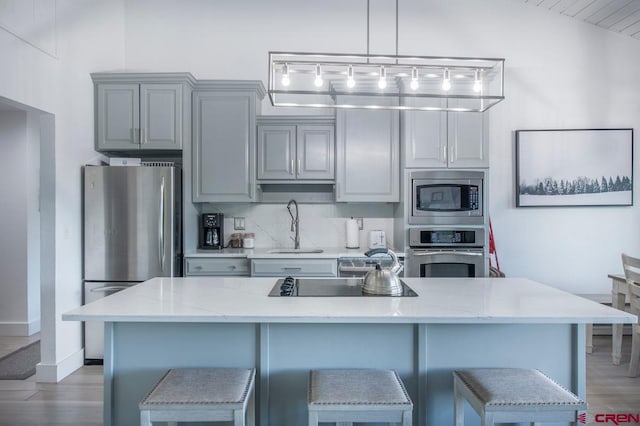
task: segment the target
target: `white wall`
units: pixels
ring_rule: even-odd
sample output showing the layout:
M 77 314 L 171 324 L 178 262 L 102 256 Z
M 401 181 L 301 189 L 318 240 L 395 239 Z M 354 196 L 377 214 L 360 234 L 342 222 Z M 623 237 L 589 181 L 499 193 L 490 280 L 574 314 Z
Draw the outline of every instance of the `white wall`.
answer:
M 620 251 L 639 254 L 638 221 L 640 214 L 638 207 L 564 208 L 534 209 L 515 208 L 514 130 L 521 129 L 636 127 L 640 118 L 639 41 L 600 29 L 592 25 L 514 0 L 449 0 L 445 2 L 414 0 L 399 0 L 399 54 L 446 56 L 506 57 L 505 84 L 506 101 L 491 109 L 491 214 L 501 268 L 510 276 L 525 276 L 572 292 L 585 293 L 608 293 L 610 286 L 606 273 L 620 272 Z M 190 71 L 198 78 L 243 79 L 267 79 L 268 51 L 366 52 L 366 1 L 346 1 L 244 0 L 235 2 L 202 0 L 128 0 L 125 7 L 127 68 L 160 71 Z M 371 52 L 394 53 L 394 15 L 386 0 L 373 0 L 372 5 L 372 33 L 370 46 Z M 326 113 L 321 111 L 275 109 L 264 100 L 264 114 L 305 113 Z
M 28 336 L 40 331 L 40 220 L 38 203 L 40 151 L 39 123 L 35 114 L 4 106 L 0 112 L 0 194 L 4 194 L 0 235 L 0 250 L 3 254 L 0 259 L 0 335 L 11 336 Z
M 4 196 L 4 206 L 2 214 L 3 232 L 0 232 L 0 251 L 4 254 L 0 258 L 0 269 L 3 273 L 0 277 L 0 329 L 3 335 L 24 335 L 28 327 L 28 304 L 27 231 L 28 225 L 26 213 L 27 209 L 27 189 L 26 185 L 27 171 L 27 113 L 20 111 L 0 112 L 0 191 Z
M 51 223 L 51 227 L 43 228 L 42 241 L 47 250 L 42 252 L 42 360 L 37 371 L 37 381 L 57 381 L 82 364 L 81 323 L 61 321 L 61 314 L 81 304 L 81 211 L 80 166 L 96 155 L 93 149 L 93 91 L 89 72 L 122 68 L 124 47 L 123 4 L 119 1 L 97 1 L 50 0 L 45 2 L 32 2 L 31 7 L 21 8 L 22 2 L 12 1 L 13 7 L 2 8 L 2 12 L 21 10 L 25 14 L 18 16 L 0 15 L 0 25 L 8 28 L 7 22 L 20 21 L 21 25 L 6 30 L 0 29 L 0 49 L 3 65 L 0 69 L 0 96 L 50 114 L 43 116 L 44 129 L 54 133 L 41 135 L 42 151 L 45 157 L 42 163 L 43 187 L 43 204 L 52 206 L 45 219 Z

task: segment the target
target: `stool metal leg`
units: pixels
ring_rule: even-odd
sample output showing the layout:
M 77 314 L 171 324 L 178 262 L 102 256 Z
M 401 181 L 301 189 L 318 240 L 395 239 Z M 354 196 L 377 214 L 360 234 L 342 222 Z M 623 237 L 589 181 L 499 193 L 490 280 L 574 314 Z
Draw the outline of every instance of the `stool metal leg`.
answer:
M 152 426 L 152 424 L 150 418 L 150 411 L 146 410 L 141 410 L 140 413 L 140 425 L 143 426 Z
M 464 426 L 464 400 L 457 387 L 456 381 L 454 381 L 454 414 L 455 426 Z
M 247 408 L 247 425 L 250 426 L 255 426 L 255 393 L 252 389 L 249 400 L 249 404 Z
M 494 414 L 491 412 L 484 412 L 484 414 L 482 417 L 482 426 L 494 426 Z
M 406 411 L 403 413 L 403 417 L 402 426 L 411 426 L 413 421 L 412 415 L 412 411 Z
M 234 426 L 245 426 L 245 413 L 243 409 L 238 409 L 234 410 Z

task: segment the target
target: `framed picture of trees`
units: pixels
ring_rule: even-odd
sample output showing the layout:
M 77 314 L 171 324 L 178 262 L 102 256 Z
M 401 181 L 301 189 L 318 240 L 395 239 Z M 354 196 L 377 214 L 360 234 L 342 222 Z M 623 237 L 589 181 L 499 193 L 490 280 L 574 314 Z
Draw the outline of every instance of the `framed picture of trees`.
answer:
M 615 129 L 524 130 L 516 130 L 516 207 L 579 206 L 631 206 L 633 202 L 633 129 L 629 128 Z

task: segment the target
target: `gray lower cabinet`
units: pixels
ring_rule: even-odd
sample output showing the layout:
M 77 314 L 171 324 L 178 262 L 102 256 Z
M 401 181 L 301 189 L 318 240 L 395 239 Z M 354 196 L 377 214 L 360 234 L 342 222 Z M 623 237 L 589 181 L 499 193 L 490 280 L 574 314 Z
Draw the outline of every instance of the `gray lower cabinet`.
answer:
M 334 168 L 335 136 L 335 121 L 333 117 L 303 117 L 282 116 L 278 117 L 258 117 L 257 180 L 333 180 L 335 176 Z
M 336 202 L 400 202 L 399 175 L 400 150 L 399 137 L 399 112 L 395 110 L 377 110 L 351 109 L 338 111 L 336 121 Z
M 205 81 L 198 82 L 193 94 L 192 197 L 192 202 L 255 202 L 255 157 L 256 135 L 256 114 L 260 109 L 260 101 L 264 96 L 265 90 L 261 82 L 244 82 Z
M 251 259 L 251 276 L 262 277 L 284 277 L 288 276 L 299 277 L 314 277 L 337 277 L 337 259 L 295 259 L 291 258 L 263 259 Z
M 184 262 L 184 273 L 186 277 L 193 276 L 250 276 L 249 260 L 244 257 L 187 257 Z
M 405 166 L 409 168 L 485 168 L 489 167 L 488 113 L 463 112 L 403 111 L 402 133 L 405 150 Z
M 194 81 L 189 73 L 96 73 L 92 75 L 95 88 L 95 146 L 97 151 L 127 151 L 150 150 L 160 151 L 171 150 L 178 151 L 182 149 L 183 142 L 190 138 L 190 102 L 191 92 Z

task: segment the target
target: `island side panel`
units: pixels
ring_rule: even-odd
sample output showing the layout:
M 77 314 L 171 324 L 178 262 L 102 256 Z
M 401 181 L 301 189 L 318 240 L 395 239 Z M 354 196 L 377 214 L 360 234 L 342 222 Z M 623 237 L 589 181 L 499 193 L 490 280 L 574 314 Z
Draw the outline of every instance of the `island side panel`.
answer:
M 269 382 L 268 425 L 307 425 L 307 388 L 310 369 L 337 368 L 355 368 L 392 369 L 397 371 L 415 405 L 418 393 L 417 352 L 417 325 L 409 324 L 268 324 L 268 358 L 269 366 L 268 378 Z M 414 424 L 418 424 L 417 415 L 414 409 Z
M 584 382 L 584 346 L 580 349 L 574 346 L 580 342 L 584 343 L 583 339 L 575 339 L 576 326 L 569 324 L 495 324 L 491 325 L 473 324 L 457 325 L 431 324 L 426 326 L 426 361 L 427 367 L 426 414 L 427 426 L 453 424 L 453 381 L 452 372 L 457 369 L 490 367 L 525 368 L 539 369 L 564 387 L 579 394 L 585 390 L 573 388 L 579 383 Z M 479 416 L 465 402 L 465 426 L 480 426 Z M 566 422 L 554 425 L 567 425 Z
M 175 368 L 219 367 L 256 368 L 258 355 L 258 328 L 257 324 L 199 323 L 125 323 L 119 322 L 110 324 L 105 330 L 108 334 L 105 338 L 114 341 L 109 353 L 105 358 L 105 380 L 109 380 L 110 386 L 105 386 L 105 407 L 110 407 L 111 415 L 105 421 L 105 426 L 130 425 L 139 424 L 139 415 L 138 404 L 168 369 Z

